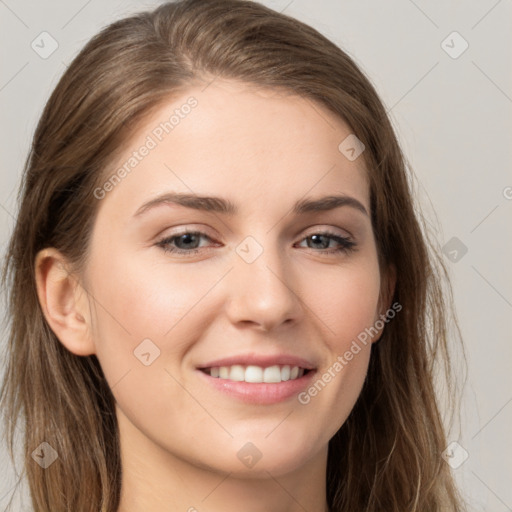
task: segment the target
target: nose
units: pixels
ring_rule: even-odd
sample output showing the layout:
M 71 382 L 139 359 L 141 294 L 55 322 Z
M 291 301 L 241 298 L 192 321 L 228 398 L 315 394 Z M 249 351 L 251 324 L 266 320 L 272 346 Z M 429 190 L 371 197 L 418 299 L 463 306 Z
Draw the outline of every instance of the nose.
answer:
M 241 252 L 234 254 L 234 269 L 229 273 L 227 314 L 233 324 L 248 324 L 256 326 L 263 330 L 268 331 L 275 329 L 282 324 L 298 322 L 303 312 L 303 306 L 297 286 L 300 281 L 294 274 L 293 267 L 285 262 L 285 253 L 278 250 L 277 244 L 261 244 L 261 253 L 253 262 Z

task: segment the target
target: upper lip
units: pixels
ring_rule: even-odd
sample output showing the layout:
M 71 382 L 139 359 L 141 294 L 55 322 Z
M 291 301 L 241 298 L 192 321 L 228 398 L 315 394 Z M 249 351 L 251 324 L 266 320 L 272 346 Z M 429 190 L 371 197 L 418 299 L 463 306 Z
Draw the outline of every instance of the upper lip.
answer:
M 264 368 L 276 365 L 286 365 L 295 366 L 310 370 L 316 369 L 315 365 L 307 359 L 287 354 L 264 355 L 248 354 L 241 354 L 211 361 L 197 367 L 201 369 L 216 367 L 239 365 L 246 366 L 252 365 L 259 366 Z

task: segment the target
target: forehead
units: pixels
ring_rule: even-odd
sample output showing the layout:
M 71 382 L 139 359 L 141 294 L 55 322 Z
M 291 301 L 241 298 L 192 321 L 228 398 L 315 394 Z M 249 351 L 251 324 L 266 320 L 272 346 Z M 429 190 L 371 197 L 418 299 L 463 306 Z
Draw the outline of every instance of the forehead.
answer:
M 166 191 L 205 193 L 227 197 L 243 207 L 252 204 L 268 204 L 275 199 L 280 205 L 308 196 L 343 193 L 355 196 L 368 208 L 369 193 L 366 171 L 362 157 L 351 161 L 342 150 L 347 137 L 352 137 L 350 126 L 320 103 L 285 90 L 263 88 L 250 84 L 216 78 L 211 84 L 192 87 L 162 103 L 144 119 L 114 163 L 107 171 L 106 178 L 121 174 L 123 179 L 117 180 L 103 203 L 121 202 L 126 205 Z

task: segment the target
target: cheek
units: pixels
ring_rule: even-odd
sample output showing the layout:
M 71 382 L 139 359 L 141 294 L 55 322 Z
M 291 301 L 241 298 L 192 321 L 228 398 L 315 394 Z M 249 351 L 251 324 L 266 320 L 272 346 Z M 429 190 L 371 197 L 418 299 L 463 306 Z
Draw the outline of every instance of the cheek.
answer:
M 316 412 L 310 416 L 318 419 L 318 429 L 325 428 L 326 439 L 333 435 L 345 421 L 359 397 L 367 372 L 371 351 L 371 338 L 368 334 L 378 318 L 378 306 L 380 287 L 380 274 L 376 256 L 358 260 L 356 264 L 337 268 L 316 278 L 313 286 L 305 274 L 303 284 L 304 293 L 317 319 L 316 324 L 322 330 L 326 351 L 322 366 L 316 379 L 308 389 L 298 397 L 299 401 L 305 408 Z
M 217 281 L 219 272 L 210 275 L 194 270 L 191 265 L 186 272 L 177 264 L 153 263 L 145 267 L 134 257 L 117 254 L 111 258 L 117 262 L 111 266 L 97 259 L 91 261 L 92 293 L 95 297 L 94 334 L 96 353 L 106 378 L 119 406 L 129 418 L 143 430 L 145 426 L 173 423 L 173 410 L 189 410 L 191 419 L 200 424 L 204 421 L 201 412 L 179 385 L 183 380 L 180 364 L 193 343 L 204 335 L 205 326 L 211 322 L 215 315 L 211 307 L 203 307 L 203 301 L 213 284 Z
M 89 269 L 90 290 L 94 307 L 93 318 L 93 335 L 96 347 L 96 353 L 108 381 L 113 386 L 127 371 L 140 370 L 139 347 L 145 347 L 143 354 L 150 353 L 149 360 L 158 357 L 147 369 L 159 366 L 168 367 L 180 359 L 188 348 L 189 340 L 200 338 L 207 312 L 202 309 L 202 317 L 198 317 L 201 301 L 211 287 L 214 279 L 205 279 L 204 273 L 189 271 L 185 272 L 177 265 L 162 263 L 152 263 L 146 266 L 134 256 L 127 256 L 120 251 L 116 253 L 110 248 L 101 252 L 112 255 L 109 259 L 113 264 L 108 263 L 101 257 L 92 257 Z
M 325 272 L 308 275 L 304 272 L 301 276 L 302 283 L 301 288 L 305 303 L 311 308 L 317 321 L 318 326 L 324 333 L 331 350 L 337 352 L 344 351 L 346 346 L 362 332 L 374 323 L 378 315 L 378 305 L 380 289 L 380 274 L 376 258 L 370 257 L 332 268 Z
M 197 307 L 214 282 L 214 277 L 218 277 L 219 271 L 209 280 L 201 270 L 195 270 L 190 266 L 183 268 L 177 264 L 170 264 L 165 261 L 144 265 L 144 259 L 134 256 L 117 255 L 111 259 L 116 261 L 115 265 L 107 265 L 102 261 L 96 260 L 93 270 L 94 294 L 98 298 L 97 302 L 105 307 L 98 308 L 98 327 L 105 329 L 112 327 L 129 336 L 133 341 L 149 337 L 160 339 L 170 334 L 193 309 Z

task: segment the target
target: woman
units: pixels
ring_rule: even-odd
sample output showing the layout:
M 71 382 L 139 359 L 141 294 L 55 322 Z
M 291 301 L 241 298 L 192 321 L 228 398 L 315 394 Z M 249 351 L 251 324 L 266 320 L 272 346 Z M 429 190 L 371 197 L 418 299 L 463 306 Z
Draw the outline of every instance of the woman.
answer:
M 440 356 L 450 377 L 442 264 L 430 252 L 414 210 L 404 159 L 383 106 L 370 82 L 343 51 L 305 24 L 255 3 L 235 0 L 188 0 L 161 6 L 110 25 L 90 41 L 71 64 L 49 99 L 37 128 L 25 172 L 19 214 L 5 264 L 4 281 L 9 291 L 10 349 L 2 396 L 11 437 L 19 417 L 25 426 L 25 466 L 35 511 L 297 511 L 459 511 L 463 505 L 442 454 L 447 442 L 434 389 L 435 361 Z

